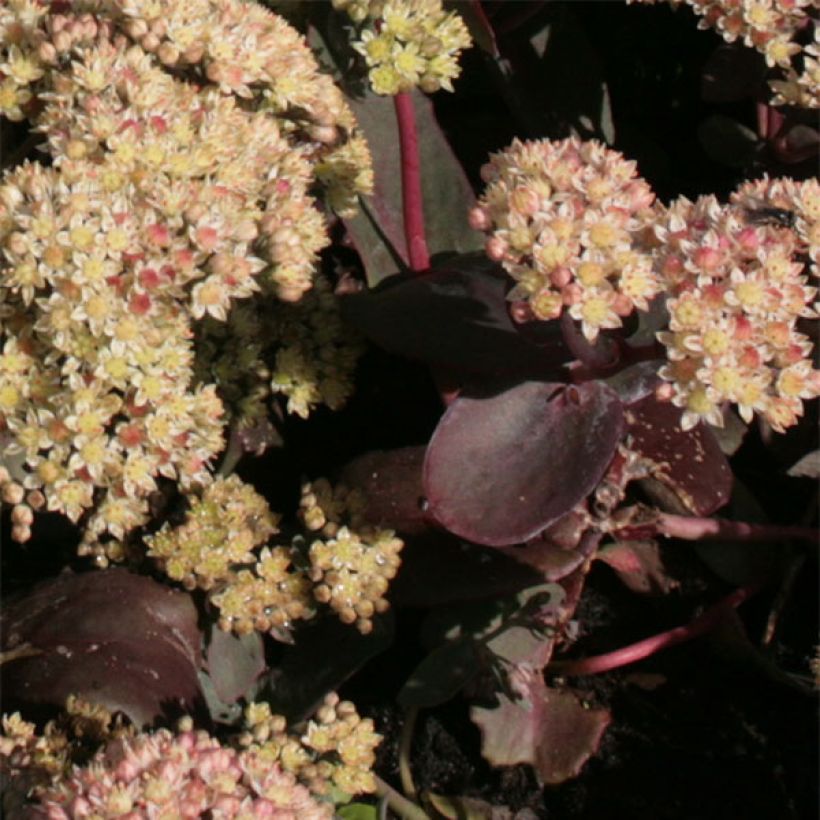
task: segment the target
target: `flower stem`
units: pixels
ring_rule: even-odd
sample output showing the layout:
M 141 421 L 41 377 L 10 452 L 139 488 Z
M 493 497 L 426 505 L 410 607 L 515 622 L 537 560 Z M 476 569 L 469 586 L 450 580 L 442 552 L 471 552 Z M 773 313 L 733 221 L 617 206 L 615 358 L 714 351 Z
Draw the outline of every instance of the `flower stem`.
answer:
M 820 541 L 820 531 L 814 528 L 758 524 L 715 518 L 690 517 L 664 513 L 660 513 L 655 526 L 659 534 L 688 540 L 723 539 L 750 541 L 796 539 L 816 544 Z
M 419 710 L 415 707 L 409 707 L 406 712 L 404 725 L 401 734 L 398 765 L 403 792 L 408 799 L 413 800 L 417 799 L 417 792 L 413 780 L 410 759 L 411 746 Z
M 564 310 L 559 320 L 563 339 L 569 351 L 587 370 L 595 371 L 609 369 L 619 362 L 619 352 L 618 345 L 613 339 L 600 334 L 595 343 L 591 343 L 584 335 L 567 310 Z
M 430 263 L 425 231 L 418 138 L 412 95 L 408 92 L 402 92 L 393 96 L 399 132 L 404 229 L 410 268 L 415 272 L 421 272 L 429 269 Z
M 739 588 L 713 605 L 689 623 L 658 634 L 651 637 L 608 653 L 575 660 L 559 661 L 550 664 L 547 668 L 548 672 L 565 676 L 585 676 L 613 670 L 636 662 L 651 656 L 664 649 L 693 639 L 710 631 L 720 624 L 730 609 L 735 608 L 757 591 L 758 586 L 749 586 Z
M 391 810 L 406 820 L 430 820 L 429 816 L 424 810 L 414 803 L 403 796 L 380 778 L 376 775 L 376 786 L 377 794 L 385 798 Z

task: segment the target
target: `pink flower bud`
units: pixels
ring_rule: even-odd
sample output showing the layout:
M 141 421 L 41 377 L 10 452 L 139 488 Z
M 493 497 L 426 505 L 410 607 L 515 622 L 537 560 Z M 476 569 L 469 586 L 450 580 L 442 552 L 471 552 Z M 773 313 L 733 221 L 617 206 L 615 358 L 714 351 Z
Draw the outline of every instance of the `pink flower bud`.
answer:
M 492 224 L 490 217 L 485 209 L 477 206 L 471 209 L 468 215 L 468 220 L 471 228 L 475 230 L 485 232 L 489 230 Z
M 659 402 L 670 402 L 674 395 L 674 389 L 671 383 L 664 382 L 655 389 L 655 397 Z
M 490 236 L 485 243 L 485 252 L 489 259 L 496 262 L 501 261 L 508 249 L 508 244 L 501 236 Z
M 559 290 L 563 288 L 571 282 L 573 278 L 572 272 L 566 267 L 559 267 L 552 271 L 550 275 L 550 281 L 553 286 Z

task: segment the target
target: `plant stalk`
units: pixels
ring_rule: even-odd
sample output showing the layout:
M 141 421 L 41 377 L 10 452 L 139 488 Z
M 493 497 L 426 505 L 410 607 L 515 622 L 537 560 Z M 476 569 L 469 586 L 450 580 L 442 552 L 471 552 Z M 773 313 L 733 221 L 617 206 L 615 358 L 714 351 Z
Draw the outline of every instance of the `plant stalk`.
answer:
M 758 524 L 715 518 L 689 517 L 660 512 L 655 525 L 659 534 L 687 540 L 720 539 L 751 541 L 795 539 L 816 544 L 820 543 L 820 531 L 814 528 Z
M 397 814 L 406 820 L 430 820 L 429 815 L 420 807 L 411 801 L 402 796 L 401 794 L 376 775 L 376 793 L 380 796 L 386 799 L 388 806 Z
M 429 269 L 430 261 L 425 231 L 418 137 L 413 101 L 410 92 L 402 92 L 393 96 L 398 126 L 401 161 L 401 173 L 404 231 L 410 268 L 417 273 Z
M 635 663 L 669 647 L 694 639 L 714 629 L 725 617 L 727 611 L 738 606 L 758 590 L 759 586 L 748 586 L 739 588 L 710 607 L 689 623 L 658 634 L 651 637 L 608 653 L 575 660 L 559 661 L 550 664 L 547 668 L 548 672 L 565 676 L 583 676 L 602 673 Z

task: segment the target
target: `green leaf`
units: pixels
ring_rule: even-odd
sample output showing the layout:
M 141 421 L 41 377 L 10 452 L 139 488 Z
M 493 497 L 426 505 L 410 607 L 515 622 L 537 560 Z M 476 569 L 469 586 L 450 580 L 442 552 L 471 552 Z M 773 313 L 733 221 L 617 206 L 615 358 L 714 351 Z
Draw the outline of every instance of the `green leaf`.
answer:
M 378 812 L 377 807 L 369 804 L 361 803 L 351 803 L 340 808 L 336 812 L 336 816 L 345 820 L 378 820 Z

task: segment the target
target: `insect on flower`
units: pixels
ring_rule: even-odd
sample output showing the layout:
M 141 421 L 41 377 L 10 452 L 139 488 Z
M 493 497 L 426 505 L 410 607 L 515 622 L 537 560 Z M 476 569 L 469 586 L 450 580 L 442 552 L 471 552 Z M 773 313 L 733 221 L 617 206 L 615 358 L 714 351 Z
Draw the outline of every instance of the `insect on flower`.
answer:
M 790 229 L 794 229 L 796 222 L 796 214 L 792 211 L 782 208 L 761 204 L 754 207 L 748 207 L 744 208 L 746 220 L 748 224 L 764 225 L 770 225 Z

